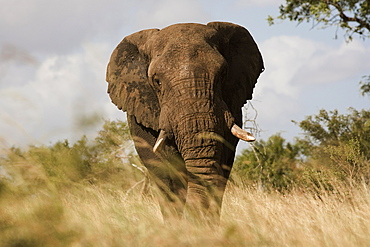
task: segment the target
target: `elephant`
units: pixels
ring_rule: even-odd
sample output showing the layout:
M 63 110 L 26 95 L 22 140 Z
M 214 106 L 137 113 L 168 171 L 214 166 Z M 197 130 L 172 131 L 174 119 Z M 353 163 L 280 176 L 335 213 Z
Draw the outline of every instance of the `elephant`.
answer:
M 257 45 L 247 29 L 236 24 L 225 22 L 211 22 L 207 24 L 187 23 L 174 24 L 162 29 L 147 29 L 132 34 L 124 38 L 112 52 L 107 68 L 106 79 L 108 83 L 108 93 L 113 103 L 121 110 L 127 113 L 127 120 L 137 153 L 148 171 L 150 176 L 161 192 L 160 206 L 164 218 L 175 215 L 181 218 L 212 219 L 219 218 L 224 193 L 234 161 L 236 147 L 239 140 L 254 141 L 255 139 L 250 133 L 242 129 L 242 106 L 250 100 L 257 80 L 264 69 L 263 59 Z

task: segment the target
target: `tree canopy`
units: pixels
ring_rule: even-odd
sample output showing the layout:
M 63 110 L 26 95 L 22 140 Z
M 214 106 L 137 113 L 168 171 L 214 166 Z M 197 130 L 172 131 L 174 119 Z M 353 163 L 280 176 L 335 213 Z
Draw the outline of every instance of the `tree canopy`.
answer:
M 346 32 L 346 38 L 351 41 L 354 34 L 364 39 L 370 37 L 370 2 L 367 0 L 286 0 L 286 3 L 280 6 L 280 14 L 277 18 L 282 20 L 287 19 L 301 23 L 305 21 L 312 22 L 314 27 L 324 27 L 335 26 L 342 29 Z M 268 19 L 270 25 L 274 24 L 275 17 L 269 16 Z

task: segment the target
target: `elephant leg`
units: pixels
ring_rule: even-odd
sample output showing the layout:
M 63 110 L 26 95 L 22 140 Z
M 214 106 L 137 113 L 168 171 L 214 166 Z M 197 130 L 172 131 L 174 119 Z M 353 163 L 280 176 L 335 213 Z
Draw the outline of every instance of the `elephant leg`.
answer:
M 166 143 L 165 147 L 162 153 L 158 155 L 153 152 L 153 148 L 158 136 L 158 132 L 147 128 L 136 122 L 135 116 L 127 115 L 127 117 L 130 129 L 138 155 L 145 166 L 148 170 L 150 178 L 158 188 L 161 195 L 159 198 L 160 208 L 165 219 L 174 216 L 181 217 L 183 212 L 186 198 L 187 187 L 186 172 L 185 165 L 183 160 L 176 149 L 170 143 Z

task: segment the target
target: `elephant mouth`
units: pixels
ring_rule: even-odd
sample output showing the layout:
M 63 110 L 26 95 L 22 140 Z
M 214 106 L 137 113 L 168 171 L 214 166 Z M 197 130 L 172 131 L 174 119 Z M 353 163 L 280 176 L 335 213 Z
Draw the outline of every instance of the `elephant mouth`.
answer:
M 252 134 L 244 130 L 234 123 L 232 126 L 231 130 L 230 130 L 233 135 L 238 138 L 247 142 L 254 142 L 256 139 Z M 160 132 L 156 142 L 153 148 L 153 152 L 156 153 L 160 152 L 163 148 L 163 144 L 165 143 L 165 139 L 167 138 L 167 134 L 165 130 L 160 130 Z

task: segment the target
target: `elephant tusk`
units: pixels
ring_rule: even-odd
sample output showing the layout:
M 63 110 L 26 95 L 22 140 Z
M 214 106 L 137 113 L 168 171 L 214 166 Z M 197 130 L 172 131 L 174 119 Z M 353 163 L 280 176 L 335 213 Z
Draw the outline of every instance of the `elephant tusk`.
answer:
M 153 148 L 153 152 L 156 153 L 160 150 L 161 150 L 165 139 L 166 133 L 164 130 L 161 130 L 158 137 L 156 142 Z
M 252 142 L 256 140 L 256 138 L 250 133 L 242 129 L 238 126 L 235 123 L 232 127 L 231 132 L 234 136 L 240 139 L 248 142 Z

